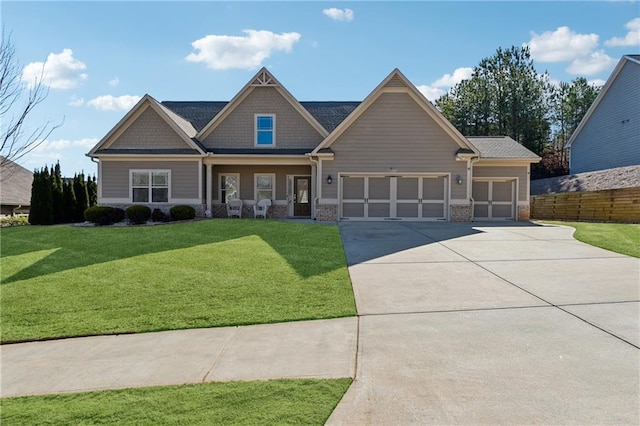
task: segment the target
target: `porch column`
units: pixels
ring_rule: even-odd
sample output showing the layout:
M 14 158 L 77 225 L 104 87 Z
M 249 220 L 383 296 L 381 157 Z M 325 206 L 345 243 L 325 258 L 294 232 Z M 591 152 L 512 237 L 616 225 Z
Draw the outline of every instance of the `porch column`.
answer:
M 316 198 L 318 193 L 317 188 L 318 183 L 317 172 L 317 165 L 312 163 L 311 168 L 311 177 L 310 181 L 311 191 L 311 198 L 312 202 L 311 209 L 311 218 L 316 218 L 316 209 L 317 207 L 316 202 Z
M 207 162 L 206 167 L 206 207 L 211 213 L 213 215 L 212 207 L 213 185 L 213 176 L 212 172 L 213 168 L 213 165 Z

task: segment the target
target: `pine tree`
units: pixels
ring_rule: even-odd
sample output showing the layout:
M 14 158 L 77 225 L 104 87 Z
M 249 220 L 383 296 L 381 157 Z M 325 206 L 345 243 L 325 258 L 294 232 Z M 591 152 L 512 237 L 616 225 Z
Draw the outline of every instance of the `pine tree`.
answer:
M 63 185 L 64 213 L 64 219 L 65 223 L 70 223 L 75 221 L 76 198 L 72 182 L 68 179 L 65 179 Z
M 84 221 L 84 211 L 89 207 L 88 202 L 89 197 L 88 196 L 87 188 L 84 177 L 83 173 L 78 175 L 74 175 L 74 181 L 73 185 L 74 191 L 76 197 L 75 220 L 76 222 L 80 222 Z
M 52 178 L 46 165 L 41 174 L 40 184 L 41 216 L 41 224 L 46 225 L 54 224 L 52 184 Z
M 97 205 L 97 183 L 95 175 L 92 178 L 90 177 L 87 178 L 87 187 L 89 207 L 91 207 Z
M 60 165 L 58 161 L 55 166 L 56 167 L 52 167 L 53 172 L 52 175 L 52 197 L 53 217 L 54 223 L 61 223 L 65 222 L 64 202 L 63 195 L 63 186 Z
M 36 169 L 33 173 L 33 177 L 31 193 L 30 210 L 28 219 L 30 224 L 35 225 L 40 224 L 41 219 L 41 210 L 40 203 L 41 205 L 40 194 L 40 171 Z

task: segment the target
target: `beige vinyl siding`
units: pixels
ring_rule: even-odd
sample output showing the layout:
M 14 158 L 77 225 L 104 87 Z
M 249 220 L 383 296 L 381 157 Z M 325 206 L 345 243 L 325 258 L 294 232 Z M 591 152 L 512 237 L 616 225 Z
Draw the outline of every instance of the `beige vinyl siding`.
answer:
M 312 150 L 324 139 L 299 112 L 273 87 L 255 87 L 247 96 L 202 142 L 208 148 L 255 148 L 255 114 L 275 114 L 275 148 L 308 148 Z
M 271 166 L 267 165 L 263 166 L 244 166 L 223 165 L 219 166 L 213 166 L 213 202 L 219 201 L 219 174 L 240 174 L 240 198 L 244 200 L 254 200 L 254 176 L 259 173 L 270 174 L 276 174 L 276 200 L 286 200 L 286 195 L 287 175 L 291 175 L 306 176 L 311 175 L 311 166 Z
M 515 177 L 519 178 L 518 197 L 518 201 L 527 201 L 527 186 L 529 182 L 527 178 L 528 170 L 528 166 L 483 166 L 476 164 L 473 169 L 473 174 L 474 178 L 483 177 Z
M 198 177 L 199 163 L 195 161 L 107 161 L 103 160 L 101 167 L 102 173 L 101 178 L 103 198 L 129 198 L 129 170 L 135 169 L 171 170 L 171 199 L 191 199 L 200 198 L 198 191 L 199 186 Z
M 398 75 L 394 75 L 385 85 L 385 87 L 406 87 L 406 85 Z
M 466 176 L 466 162 L 455 162 L 455 153 L 461 147 L 406 93 L 383 93 L 330 147 L 335 153 L 335 160 L 322 162 L 323 183 L 322 198 L 338 198 L 337 176 L 339 172 L 390 173 L 395 168 L 394 174 L 421 173 L 433 172 L 442 173 L 451 173 L 453 183 L 457 175 Z M 467 199 L 466 185 L 453 184 L 451 188 L 451 198 L 456 199 Z M 334 183 L 330 185 L 326 184 L 326 178 L 330 173 L 334 178 Z
M 148 148 L 161 149 L 184 148 L 191 148 L 152 108 L 148 107 L 108 148 L 133 149 L 141 149 Z

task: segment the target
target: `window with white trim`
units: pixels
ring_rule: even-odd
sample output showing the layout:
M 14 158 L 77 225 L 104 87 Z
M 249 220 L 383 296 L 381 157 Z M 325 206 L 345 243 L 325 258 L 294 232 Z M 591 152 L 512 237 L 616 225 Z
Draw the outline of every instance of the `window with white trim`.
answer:
M 266 199 L 275 200 L 275 174 L 255 174 L 255 198 L 256 202 L 262 199 Z
M 149 203 L 167 203 L 169 200 L 170 174 L 170 170 L 131 170 L 131 194 L 132 202 Z
M 240 181 L 239 174 L 219 174 L 219 180 L 220 184 L 219 193 L 219 198 L 221 203 L 225 203 L 229 200 L 239 198 L 239 191 Z
M 255 145 L 264 147 L 275 146 L 275 114 L 255 114 Z

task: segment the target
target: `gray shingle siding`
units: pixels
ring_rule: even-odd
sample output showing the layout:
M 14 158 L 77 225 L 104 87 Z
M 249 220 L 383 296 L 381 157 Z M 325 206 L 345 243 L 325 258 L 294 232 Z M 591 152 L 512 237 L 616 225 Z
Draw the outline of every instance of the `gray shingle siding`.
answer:
M 631 61 L 627 61 L 614 80 L 573 142 L 571 147 L 570 168 L 571 173 L 578 173 L 640 164 L 640 65 Z

